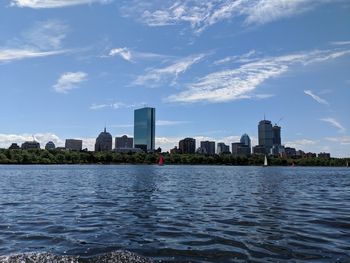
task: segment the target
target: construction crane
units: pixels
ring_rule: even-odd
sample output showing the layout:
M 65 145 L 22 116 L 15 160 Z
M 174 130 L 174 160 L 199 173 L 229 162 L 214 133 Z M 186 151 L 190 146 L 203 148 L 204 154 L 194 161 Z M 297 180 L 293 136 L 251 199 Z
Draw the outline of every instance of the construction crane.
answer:
M 274 124 L 277 126 L 279 125 L 279 124 L 283 119 L 283 117 L 282 117 L 277 121 L 278 122 Z

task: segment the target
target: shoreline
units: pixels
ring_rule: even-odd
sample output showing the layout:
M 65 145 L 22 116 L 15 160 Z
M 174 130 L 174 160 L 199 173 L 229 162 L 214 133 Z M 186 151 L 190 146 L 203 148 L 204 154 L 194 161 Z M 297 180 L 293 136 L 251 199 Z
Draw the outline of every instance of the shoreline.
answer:
M 158 165 L 161 155 L 165 165 L 206 165 L 210 166 L 214 165 L 223 166 L 263 166 L 265 155 L 234 156 L 230 154 L 215 155 L 189 154 L 149 153 L 127 153 L 105 152 L 73 151 L 51 150 L 36 149 L 34 150 L 21 150 L 0 149 L 0 165 Z M 297 157 L 297 156 L 286 157 L 268 156 L 268 162 L 269 166 L 286 167 L 293 167 L 297 166 L 306 167 L 347 167 L 347 164 L 350 163 L 350 158 Z

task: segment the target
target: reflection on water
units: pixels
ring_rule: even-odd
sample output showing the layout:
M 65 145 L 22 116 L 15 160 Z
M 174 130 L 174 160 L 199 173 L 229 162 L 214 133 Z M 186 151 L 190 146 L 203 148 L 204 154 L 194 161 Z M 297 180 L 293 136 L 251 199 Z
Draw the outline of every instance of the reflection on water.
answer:
M 0 166 L 0 254 L 5 255 L 13 253 L 43 251 L 59 254 L 77 255 L 90 257 L 120 249 L 132 251 L 157 260 L 174 261 L 221 262 L 252 261 L 267 262 L 271 261 L 310 260 L 316 262 L 350 262 L 350 170 L 342 168 L 305 168 L 197 166 Z

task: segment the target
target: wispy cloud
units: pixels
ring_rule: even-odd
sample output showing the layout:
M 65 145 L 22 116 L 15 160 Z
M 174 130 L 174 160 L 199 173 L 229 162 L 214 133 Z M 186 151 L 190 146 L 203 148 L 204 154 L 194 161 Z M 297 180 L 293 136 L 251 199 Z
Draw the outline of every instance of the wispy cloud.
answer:
M 325 118 L 319 119 L 324 122 L 325 122 L 338 129 L 340 133 L 341 132 L 345 132 L 346 130 L 344 126 L 338 121 L 334 118 L 328 117 L 330 118 Z
M 296 140 L 286 141 L 285 144 L 288 147 L 292 147 L 298 149 L 304 149 L 309 146 L 315 145 L 320 142 L 317 140 L 307 139 L 303 138 L 305 139 L 300 139 Z
M 123 58 L 123 59 L 129 61 L 129 63 L 132 59 L 131 53 L 129 49 L 127 48 L 115 48 L 110 51 L 109 56 L 119 56 Z
M 343 136 L 341 137 L 326 137 L 325 139 L 332 142 L 337 143 L 339 143 L 343 145 L 350 145 L 350 136 Z
M 34 9 L 55 8 L 67 7 L 70 6 L 87 4 L 100 3 L 104 4 L 107 3 L 111 2 L 113 0 L 12 0 L 11 2 L 11 6 L 22 7 L 32 8 Z
M 334 41 L 330 43 L 333 45 L 339 46 L 346 45 L 350 45 L 350 41 Z
M 65 24 L 59 21 L 49 20 L 47 21 L 42 21 L 37 23 L 32 27 L 28 30 L 24 31 L 19 38 L 9 40 L 7 45 L 3 47 L 0 47 L 0 62 L 9 62 L 17 60 L 50 56 L 67 53 L 70 50 L 62 49 L 62 42 L 66 36 L 68 28 Z
M 316 101 L 321 104 L 328 105 L 330 104 L 324 99 L 323 99 L 315 94 L 310 90 L 304 90 L 304 93 L 309 96 Z
M 274 57 L 263 57 L 252 62 L 242 64 L 235 68 L 213 72 L 201 78 L 196 82 L 185 85 L 186 90 L 168 97 L 166 101 L 191 103 L 203 101 L 212 102 L 224 102 L 233 100 L 250 98 L 254 90 L 267 80 L 278 77 L 290 70 L 293 66 L 300 65 L 305 66 L 314 63 L 318 63 L 350 54 L 350 50 L 316 50 L 314 51 L 297 53 Z
M 190 67 L 197 63 L 201 60 L 207 55 L 203 54 L 200 54 L 198 55 L 194 55 L 183 58 L 177 60 L 172 64 L 162 68 L 152 68 L 147 70 L 146 74 L 137 77 L 133 84 L 135 85 L 139 85 L 156 86 L 163 81 L 170 79 L 174 85 L 179 75 L 186 72 Z
M 77 88 L 78 88 L 78 84 L 82 82 L 87 80 L 87 73 L 79 71 L 80 72 L 67 72 L 61 75 L 56 84 L 53 86 L 55 91 L 59 93 L 67 93 L 71 90 Z
M 254 61 L 260 58 L 256 56 L 257 54 L 258 53 L 254 50 L 252 50 L 244 54 L 235 56 L 231 56 L 218 60 L 214 62 L 214 65 L 217 65 L 226 64 L 230 62 L 237 63 L 246 63 Z
M 329 2 L 328 0 L 311 1 L 307 0 L 296 0 L 292 1 L 284 0 L 273 0 L 269 1 L 261 0 L 250 1 L 240 0 L 235 1 L 225 0 L 210 0 L 204 1 L 200 0 L 154 1 L 135 0 L 122 8 L 122 13 L 126 16 L 130 16 L 134 17 L 141 22 L 149 26 L 164 26 L 188 23 L 196 33 L 200 33 L 208 27 L 224 20 L 230 20 L 234 18 L 243 18 L 243 25 L 259 25 L 268 23 L 282 18 L 294 16 L 312 9 L 321 4 Z
M 95 103 L 90 106 L 90 109 L 93 110 L 99 110 L 108 108 L 111 109 L 117 109 L 128 108 L 126 109 L 142 107 L 147 104 L 145 103 L 135 103 L 129 104 L 121 102 L 114 102 L 110 103 L 98 104 Z
M 23 32 L 22 35 L 22 42 L 29 44 L 31 46 L 36 48 L 40 50 L 57 49 L 61 48 L 63 40 L 66 38 L 68 31 L 69 33 L 69 28 L 67 24 L 61 21 L 57 20 L 47 20 L 45 21 L 41 21 L 34 24 L 30 29 Z
M 66 53 L 67 52 L 66 50 L 50 51 L 40 51 L 29 49 L 0 49 L 0 62 L 7 62 L 24 59 L 29 58 L 34 58 L 50 56 Z
M 180 121 L 164 120 L 158 120 L 156 123 L 157 126 L 171 126 L 185 124 L 190 123 L 187 121 Z
M 126 47 L 122 47 L 124 48 L 117 48 L 111 49 L 108 55 L 109 56 L 111 57 L 118 56 L 125 60 L 129 62 L 135 62 L 139 60 L 147 60 L 162 59 L 166 59 L 170 57 L 171 56 L 167 56 L 159 54 L 148 52 L 142 52 L 136 51 Z

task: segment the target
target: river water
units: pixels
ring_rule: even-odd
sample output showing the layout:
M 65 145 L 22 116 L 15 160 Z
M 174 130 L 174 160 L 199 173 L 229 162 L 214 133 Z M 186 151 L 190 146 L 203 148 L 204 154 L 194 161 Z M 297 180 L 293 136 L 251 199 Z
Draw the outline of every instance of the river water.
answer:
M 78 255 L 88 258 L 120 249 L 131 251 L 158 261 L 189 262 L 237 262 L 241 261 L 272 262 L 306 261 L 311 262 L 350 262 L 350 168 L 256 167 L 204 166 L 175 166 L 119 165 L 115 166 L 0 166 L 0 255 L 27 252 L 48 252 L 60 255 Z

